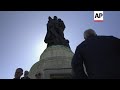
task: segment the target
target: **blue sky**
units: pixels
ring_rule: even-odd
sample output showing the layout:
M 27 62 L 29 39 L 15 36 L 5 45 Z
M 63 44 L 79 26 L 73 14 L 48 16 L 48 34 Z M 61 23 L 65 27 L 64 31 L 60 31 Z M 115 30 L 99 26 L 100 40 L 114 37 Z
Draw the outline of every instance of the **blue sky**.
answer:
M 84 39 L 83 37 L 83 33 L 86 29 L 91 28 L 95 30 L 98 35 L 112 35 L 116 37 L 120 38 L 120 11 L 104 11 L 104 22 L 94 22 L 93 18 L 94 14 L 94 12 L 92 11 L 0 11 L 0 73 L 0 79 L 12 79 L 14 76 L 15 69 L 19 67 L 23 68 L 25 70 L 30 70 L 31 66 L 38 61 L 41 54 L 44 50 L 46 47 L 46 43 L 45 45 L 44 40 L 47 30 L 47 29 L 46 25 L 48 20 L 48 16 L 54 17 L 52 16 L 57 16 L 63 20 L 66 26 L 64 33 L 65 38 L 69 40 L 70 42 L 70 46 L 73 52 L 75 51 L 77 45 L 81 43 Z

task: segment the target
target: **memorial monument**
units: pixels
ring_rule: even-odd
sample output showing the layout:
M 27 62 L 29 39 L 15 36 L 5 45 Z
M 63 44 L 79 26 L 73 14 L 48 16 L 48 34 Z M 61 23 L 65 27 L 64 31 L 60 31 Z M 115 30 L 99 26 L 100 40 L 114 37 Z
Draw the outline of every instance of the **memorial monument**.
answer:
M 69 45 L 69 40 L 65 39 L 64 35 L 64 31 L 66 27 L 64 23 L 61 19 L 57 18 L 57 16 L 54 16 L 53 19 L 50 17 L 48 19 L 47 27 L 47 31 L 44 41 L 47 45 L 47 47 L 43 52 L 40 57 L 39 61 L 34 64 L 31 68 L 29 72 L 29 77 L 32 79 L 70 79 L 72 78 L 71 73 L 72 75 L 71 66 L 71 61 L 74 54 L 71 49 Z

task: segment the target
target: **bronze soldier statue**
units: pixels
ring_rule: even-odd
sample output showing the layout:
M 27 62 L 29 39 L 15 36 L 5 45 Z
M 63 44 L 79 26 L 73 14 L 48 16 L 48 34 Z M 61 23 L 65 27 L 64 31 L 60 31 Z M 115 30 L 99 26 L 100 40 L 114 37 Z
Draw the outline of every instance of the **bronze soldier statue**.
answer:
M 44 42 L 47 43 L 47 47 L 48 47 L 52 45 L 63 45 L 69 47 L 71 47 L 69 45 L 69 41 L 64 38 L 64 32 L 65 26 L 64 22 L 60 19 L 57 18 L 57 16 L 54 16 L 53 20 L 49 15 L 49 19 L 48 17 L 49 20 L 47 24 L 47 32 Z

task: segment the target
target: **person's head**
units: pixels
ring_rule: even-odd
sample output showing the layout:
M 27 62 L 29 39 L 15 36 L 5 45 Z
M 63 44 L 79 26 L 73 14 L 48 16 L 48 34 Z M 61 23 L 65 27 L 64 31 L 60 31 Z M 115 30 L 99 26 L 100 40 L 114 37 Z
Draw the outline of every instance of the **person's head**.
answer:
M 27 77 L 29 73 L 28 71 L 24 71 L 24 77 Z
M 15 73 L 14 77 L 19 79 L 23 74 L 23 69 L 21 68 L 17 68 L 15 72 Z
M 85 31 L 84 34 L 84 39 L 86 39 L 92 36 L 97 36 L 96 32 L 92 29 L 89 29 Z

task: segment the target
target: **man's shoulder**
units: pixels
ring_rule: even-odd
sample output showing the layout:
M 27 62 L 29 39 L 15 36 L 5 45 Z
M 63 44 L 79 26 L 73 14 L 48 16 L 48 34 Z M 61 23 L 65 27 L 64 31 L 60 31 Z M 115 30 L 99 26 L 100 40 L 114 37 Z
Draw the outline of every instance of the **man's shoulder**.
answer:
M 85 40 L 81 42 L 77 47 L 77 49 L 83 48 L 85 46 L 86 42 Z
M 97 38 L 101 38 L 112 39 L 116 39 L 120 40 L 120 39 L 114 36 L 97 36 Z
M 114 36 L 98 36 L 98 40 L 102 40 L 103 42 L 107 41 L 105 42 L 115 42 L 120 43 L 120 39 Z
M 99 41 L 99 40 L 102 41 L 100 40 L 105 41 L 103 40 L 107 41 L 111 40 L 109 41 L 115 41 L 120 42 L 120 39 L 114 36 L 95 36 L 90 38 L 89 38 L 86 40 L 85 40 L 78 45 L 77 48 L 78 49 L 82 49 L 80 48 L 86 47 L 86 44 L 87 46 L 90 42 L 94 42 L 92 43 Z

